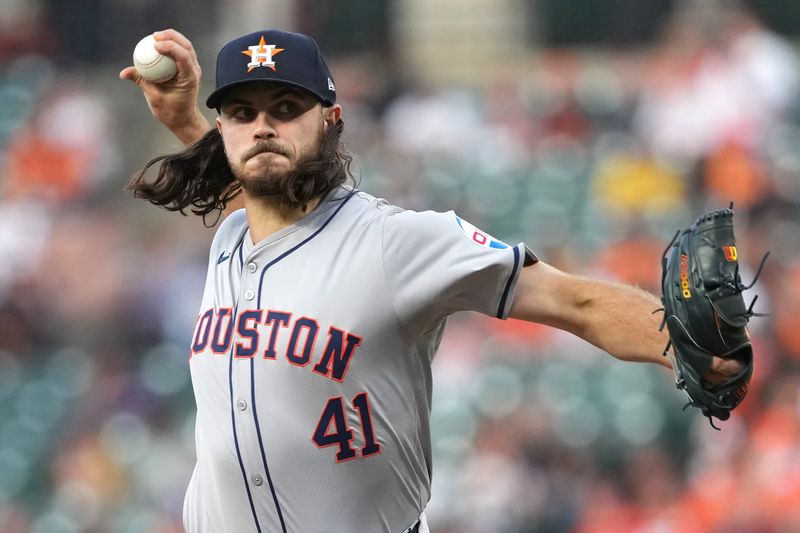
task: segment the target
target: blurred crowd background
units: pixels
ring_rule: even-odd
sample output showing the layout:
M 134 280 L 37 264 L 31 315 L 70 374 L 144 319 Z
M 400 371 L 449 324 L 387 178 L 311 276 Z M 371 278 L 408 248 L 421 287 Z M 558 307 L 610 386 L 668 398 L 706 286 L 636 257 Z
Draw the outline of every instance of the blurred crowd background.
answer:
M 502 240 L 527 243 L 543 260 L 569 271 L 632 283 L 658 292 L 661 254 L 676 230 L 706 211 L 734 204 L 744 282 L 749 284 L 765 251 L 772 253 L 758 284 L 744 295 L 769 316 L 750 322 L 757 363 L 753 386 L 743 405 L 716 432 L 675 389 L 670 372 L 651 366 L 620 363 L 574 337 L 546 328 L 464 314 L 453 316 L 434 367 L 434 493 L 427 512 L 433 533 L 800 532 L 800 195 L 799 4 L 793 0 L 439 0 L 175 0 L 1 0 L 0 5 L 0 532 L 179 532 L 182 500 L 194 461 L 193 400 L 187 365 L 188 344 L 200 300 L 212 232 L 197 218 L 168 213 L 134 199 L 123 186 L 149 158 L 181 147 L 151 116 L 137 87 L 117 79 L 139 38 L 158 29 L 174 26 L 194 41 L 205 74 L 203 98 L 209 93 L 216 50 L 233 36 L 271 26 L 303 31 L 315 36 L 330 60 L 345 113 L 347 143 L 357 157 L 362 189 L 411 209 L 451 210 Z

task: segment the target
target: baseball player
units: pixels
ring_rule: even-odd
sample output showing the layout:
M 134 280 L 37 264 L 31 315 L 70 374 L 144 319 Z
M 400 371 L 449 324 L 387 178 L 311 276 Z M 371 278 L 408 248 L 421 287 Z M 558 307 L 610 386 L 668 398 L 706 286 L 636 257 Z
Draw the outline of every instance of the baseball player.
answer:
M 350 157 L 339 143 L 344 119 L 333 76 L 315 42 L 306 35 L 270 29 L 251 33 L 228 42 L 217 55 L 215 88 L 205 103 L 219 113 L 212 128 L 196 107 L 201 71 L 191 42 L 172 29 L 155 33 L 158 50 L 176 60 L 180 73 L 168 83 L 154 84 L 142 80 L 131 66 L 119 73 L 142 89 L 152 113 L 188 146 L 183 152 L 154 159 L 130 183 L 135 195 L 172 210 L 190 209 L 205 216 L 224 215 L 211 245 L 206 285 L 191 342 L 190 369 L 197 407 L 196 437 L 197 461 L 185 498 L 183 523 L 188 532 L 428 532 L 424 511 L 430 496 L 432 464 L 429 421 L 432 385 L 431 364 L 450 313 L 470 309 L 501 319 L 513 317 L 568 330 L 622 360 L 671 365 L 662 353 L 668 337 L 659 331 L 658 299 L 636 288 L 569 275 L 542 262 L 523 244 L 507 245 L 450 212 L 411 212 L 354 188 L 349 170 Z M 726 361 L 717 360 L 713 372 L 727 375 Z

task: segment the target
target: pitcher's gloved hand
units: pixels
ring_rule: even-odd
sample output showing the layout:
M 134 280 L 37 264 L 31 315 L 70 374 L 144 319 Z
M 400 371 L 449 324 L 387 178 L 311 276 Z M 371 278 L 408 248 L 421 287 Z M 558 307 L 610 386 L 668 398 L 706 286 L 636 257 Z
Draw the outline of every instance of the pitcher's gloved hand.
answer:
M 678 232 L 665 252 L 662 263 L 662 302 L 664 306 L 664 323 L 668 328 L 670 343 L 664 353 L 670 357 L 678 388 L 684 390 L 689 398 L 689 405 L 699 408 L 714 426 L 712 416 L 725 421 L 747 394 L 753 371 L 753 352 L 747 327 L 750 318 L 758 314 L 752 311 L 755 300 L 747 308 L 741 293 L 754 284 L 756 279 L 748 287 L 742 283 L 739 273 L 738 253 L 735 244 L 732 207 L 711 212 L 701 217 L 687 229 Z M 762 260 L 759 273 L 766 259 L 767 253 Z

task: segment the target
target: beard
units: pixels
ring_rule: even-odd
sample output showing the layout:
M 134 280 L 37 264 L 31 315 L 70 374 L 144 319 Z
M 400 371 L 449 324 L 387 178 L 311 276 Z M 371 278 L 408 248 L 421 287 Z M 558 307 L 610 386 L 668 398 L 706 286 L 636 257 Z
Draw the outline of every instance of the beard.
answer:
M 238 184 L 250 195 L 256 197 L 281 195 L 285 188 L 286 178 L 297 170 L 300 161 L 295 161 L 288 169 L 284 168 L 280 169 L 275 165 L 270 165 L 265 168 L 257 175 L 249 175 L 244 172 L 244 168 L 248 160 L 263 153 L 271 153 L 285 157 L 291 161 L 292 153 L 273 140 L 265 140 L 256 144 L 242 154 L 238 167 L 231 165 Z
M 265 168 L 256 176 L 246 174 L 243 169 L 248 160 L 262 153 L 271 153 L 285 157 L 291 162 L 293 153 L 276 141 L 270 139 L 259 142 L 243 153 L 237 166 L 231 165 L 235 177 L 241 188 L 251 196 L 256 197 L 278 196 L 293 199 L 292 193 L 308 173 L 308 168 L 311 162 L 320 160 L 322 141 L 320 137 L 308 154 L 300 157 L 287 168 L 281 168 L 276 165 L 270 165 Z

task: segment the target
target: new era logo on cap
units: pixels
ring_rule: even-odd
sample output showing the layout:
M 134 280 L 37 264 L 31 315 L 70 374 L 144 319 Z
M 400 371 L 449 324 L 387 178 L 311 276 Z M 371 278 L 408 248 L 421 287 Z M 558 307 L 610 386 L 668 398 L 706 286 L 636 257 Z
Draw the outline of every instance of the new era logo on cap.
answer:
M 233 88 L 246 83 L 259 82 L 268 82 L 281 83 L 301 88 L 309 92 L 327 106 L 333 105 L 336 100 L 336 91 L 334 82 L 328 66 L 316 42 L 307 35 L 279 30 L 265 30 L 246 35 L 230 41 L 220 51 L 217 58 L 216 73 L 216 86 L 206 103 L 209 108 L 219 109 L 227 92 Z

